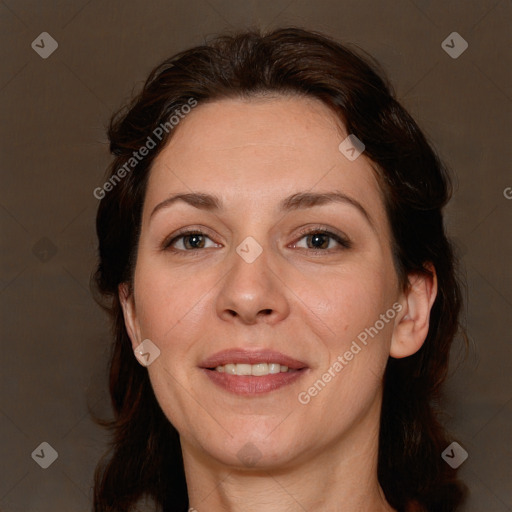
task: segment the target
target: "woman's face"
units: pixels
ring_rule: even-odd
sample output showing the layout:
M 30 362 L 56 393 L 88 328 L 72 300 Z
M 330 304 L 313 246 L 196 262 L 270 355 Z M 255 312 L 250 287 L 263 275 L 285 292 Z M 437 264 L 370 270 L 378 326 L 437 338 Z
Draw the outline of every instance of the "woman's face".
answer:
M 151 383 L 164 413 L 180 433 L 183 449 L 209 460 L 231 465 L 287 466 L 333 449 L 345 440 L 376 435 L 379 419 L 382 377 L 390 351 L 391 339 L 402 299 L 391 254 L 390 229 L 376 178 L 364 153 L 352 161 L 338 147 L 347 136 L 332 112 L 315 98 L 279 97 L 247 100 L 227 99 L 197 106 L 180 122 L 172 139 L 154 162 L 147 187 L 134 281 L 134 293 L 123 306 L 134 348 L 148 338 L 161 352 L 148 368 Z M 169 200 L 177 194 L 187 194 L 189 200 Z M 197 233 L 183 236 L 182 231 Z

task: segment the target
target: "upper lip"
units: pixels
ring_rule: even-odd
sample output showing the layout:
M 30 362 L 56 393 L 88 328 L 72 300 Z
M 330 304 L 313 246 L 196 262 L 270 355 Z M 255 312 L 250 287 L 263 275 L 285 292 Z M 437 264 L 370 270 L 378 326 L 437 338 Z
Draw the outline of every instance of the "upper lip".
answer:
M 250 350 L 239 348 L 228 349 L 218 352 L 207 358 L 200 363 L 200 367 L 205 368 L 213 368 L 227 364 L 234 363 L 250 364 L 267 363 L 277 363 L 292 369 L 301 369 L 307 367 L 305 363 L 276 351 L 264 349 L 254 350 Z

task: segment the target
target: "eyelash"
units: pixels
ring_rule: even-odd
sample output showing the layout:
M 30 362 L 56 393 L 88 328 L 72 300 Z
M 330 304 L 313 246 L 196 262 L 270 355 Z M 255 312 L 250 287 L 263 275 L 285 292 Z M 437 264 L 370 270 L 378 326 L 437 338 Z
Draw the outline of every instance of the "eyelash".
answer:
M 175 234 L 171 237 L 165 240 L 162 244 L 162 250 L 169 251 L 179 254 L 190 253 L 187 255 L 197 255 L 201 249 L 189 249 L 185 250 L 179 249 L 175 249 L 171 246 L 179 240 L 188 236 L 194 235 L 205 236 L 211 239 L 207 234 L 199 230 L 186 229 Z M 304 228 L 299 231 L 300 238 L 294 244 L 301 240 L 304 237 L 317 234 L 327 236 L 333 239 L 341 246 L 341 250 L 351 248 L 352 244 L 350 240 L 344 236 L 332 232 L 323 228 Z M 330 254 L 334 251 L 331 249 L 306 249 L 310 253 L 320 255 Z
M 349 249 L 353 246 L 351 242 L 346 236 L 332 232 L 324 228 L 315 227 L 313 228 L 306 228 L 299 230 L 300 238 L 296 241 L 300 241 L 304 237 L 317 234 L 327 236 L 335 240 L 340 246 L 340 250 Z M 333 249 L 305 249 L 314 254 L 329 254 L 333 252 Z

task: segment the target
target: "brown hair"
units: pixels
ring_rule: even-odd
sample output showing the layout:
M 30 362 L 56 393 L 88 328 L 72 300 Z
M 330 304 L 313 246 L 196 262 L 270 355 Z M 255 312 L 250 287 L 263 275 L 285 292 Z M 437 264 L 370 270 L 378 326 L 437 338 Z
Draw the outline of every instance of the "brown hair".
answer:
M 436 407 L 447 372 L 450 347 L 457 332 L 461 298 L 452 249 L 444 231 L 442 211 L 451 194 L 451 185 L 445 168 L 414 121 L 398 102 L 391 86 L 373 59 L 317 33 L 295 28 L 284 28 L 262 35 L 257 30 L 218 37 L 209 43 L 180 53 L 165 61 L 151 72 L 142 90 L 128 107 L 113 116 L 108 132 L 111 152 L 115 157 L 109 169 L 110 179 L 125 165 L 151 134 L 193 98 L 199 103 L 229 97 L 250 97 L 261 93 L 300 94 L 317 98 L 333 109 L 349 132 L 365 143 L 365 154 L 373 163 L 383 192 L 393 237 L 393 253 L 398 276 L 404 289 L 408 284 L 407 274 L 414 272 L 428 273 L 428 263 L 434 265 L 438 280 L 438 293 L 431 312 L 429 333 L 421 349 L 412 356 L 401 359 L 389 358 L 385 373 L 378 459 L 378 478 L 389 503 L 399 511 L 410 510 L 414 504 L 421 510 L 454 511 L 464 500 L 465 486 L 456 479 L 456 472 L 442 460 L 441 454 L 450 442 L 438 418 Z M 173 133 L 169 129 L 151 152 L 103 195 L 97 213 L 97 233 L 99 241 L 99 263 L 94 277 L 105 306 L 111 314 L 115 341 L 110 362 L 110 392 L 115 416 L 112 421 L 96 420 L 111 429 L 113 436 L 110 450 L 98 465 L 95 475 L 94 511 L 129 511 L 144 495 L 170 511 L 185 512 L 189 504 L 178 433 L 163 413 L 154 395 L 146 370 L 136 361 L 126 329 L 118 295 L 118 284 L 132 280 L 146 186 L 152 162 Z

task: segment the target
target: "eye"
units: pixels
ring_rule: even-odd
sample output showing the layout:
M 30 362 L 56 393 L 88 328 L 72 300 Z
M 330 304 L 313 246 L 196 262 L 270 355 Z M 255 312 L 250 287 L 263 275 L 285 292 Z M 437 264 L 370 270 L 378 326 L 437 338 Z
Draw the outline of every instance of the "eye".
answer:
M 299 240 L 306 239 L 306 249 L 311 251 L 314 253 L 329 253 L 336 249 L 336 246 L 341 247 L 341 250 L 345 249 L 349 249 L 352 245 L 350 241 L 347 237 L 340 234 L 334 233 L 326 229 L 320 228 L 310 228 L 299 231 L 302 236 Z M 294 242 L 293 247 L 298 247 L 298 243 Z
M 302 236 L 299 241 L 292 244 L 292 247 L 304 248 L 310 252 L 320 254 L 330 253 L 336 250 L 336 246 L 341 250 L 351 248 L 352 244 L 346 236 L 332 232 L 327 229 L 321 228 L 308 228 L 299 231 Z M 216 243 L 206 234 L 199 230 L 192 230 L 188 229 L 172 235 L 162 243 L 162 249 L 179 253 L 192 252 L 213 247 L 221 247 L 221 245 Z M 306 247 L 301 247 L 298 242 L 303 239 L 306 239 Z M 212 244 L 207 246 L 208 239 Z
M 163 242 L 163 250 L 171 250 L 177 252 L 189 252 L 201 249 L 208 248 L 206 245 L 206 240 L 213 242 L 205 233 L 197 230 L 188 230 L 172 236 L 172 238 Z M 214 244 L 209 247 L 218 247 L 219 244 L 212 243 Z

